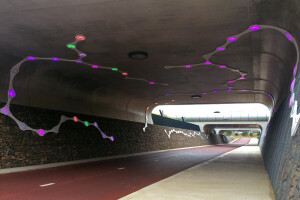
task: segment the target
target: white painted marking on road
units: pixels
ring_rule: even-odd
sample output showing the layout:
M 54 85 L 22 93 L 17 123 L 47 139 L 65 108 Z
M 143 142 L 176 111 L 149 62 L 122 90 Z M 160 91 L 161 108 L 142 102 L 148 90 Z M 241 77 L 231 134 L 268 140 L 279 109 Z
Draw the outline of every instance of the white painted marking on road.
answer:
M 50 183 L 46 184 L 40 185 L 40 187 L 51 186 L 49 185 L 54 185 L 56 183 Z

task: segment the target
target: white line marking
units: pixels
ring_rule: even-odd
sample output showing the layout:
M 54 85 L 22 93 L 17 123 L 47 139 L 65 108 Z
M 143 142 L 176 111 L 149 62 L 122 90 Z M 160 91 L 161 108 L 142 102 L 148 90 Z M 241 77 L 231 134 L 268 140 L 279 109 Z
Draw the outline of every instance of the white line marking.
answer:
M 49 185 L 54 185 L 56 183 L 50 183 L 46 184 L 40 185 L 40 187 L 51 186 Z

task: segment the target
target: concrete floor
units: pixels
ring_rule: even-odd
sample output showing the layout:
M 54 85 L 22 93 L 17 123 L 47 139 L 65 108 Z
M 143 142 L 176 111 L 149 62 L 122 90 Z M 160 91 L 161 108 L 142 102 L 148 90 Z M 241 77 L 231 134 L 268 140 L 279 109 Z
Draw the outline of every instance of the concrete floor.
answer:
M 227 200 L 264 200 L 275 199 L 273 191 L 267 174 L 265 170 L 263 162 L 257 142 L 257 140 L 252 139 L 248 146 L 241 147 L 208 162 L 196 166 L 181 172 L 163 180 L 146 187 L 121 199 L 123 200 L 140 199 L 147 200 L 154 199 L 159 200 L 164 199 L 183 200 L 181 199 L 214 200 L 218 199 Z

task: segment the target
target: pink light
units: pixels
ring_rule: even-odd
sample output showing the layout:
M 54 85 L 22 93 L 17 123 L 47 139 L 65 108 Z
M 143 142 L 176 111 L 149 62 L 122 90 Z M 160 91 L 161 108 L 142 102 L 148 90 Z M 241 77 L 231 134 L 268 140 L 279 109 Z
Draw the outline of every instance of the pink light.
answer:
M 4 114 L 8 114 L 9 112 L 8 108 L 3 108 L 3 110 L 2 110 Z
M 218 46 L 217 51 L 224 51 L 226 49 L 222 47 L 219 47 Z
M 230 87 L 228 90 L 227 88 L 227 91 L 231 91 Z
M 228 81 L 228 83 L 235 83 L 233 82 L 235 81 L 232 80 Z
M 256 31 L 260 29 L 261 28 L 257 25 L 254 25 L 248 28 L 250 29 L 248 30 L 252 31 Z
M 40 129 L 38 133 L 41 137 L 42 136 L 45 134 L 44 131 L 45 130 Z
M 186 65 L 185 68 L 191 68 L 191 65 Z
M 215 93 L 219 91 L 215 90 L 213 92 Z
M 85 40 L 85 37 L 81 35 L 77 35 L 76 38 L 77 40 L 81 40 L 79 41 Z
M 243 80 L 245 79 L 245 77 L 241 77 L 238 79 Z
M 57 58 L 52 58 L 52 61 L 59 61 L 59 59 Z
M 35 60 L 35 58 L 33 57 L 29 57 L 26 59 L 33 61 L 31 60 Z
M 156 83 L 154 82 L 149 82 L 149 84 L 153 84 L 152 85 Z
M 227 40 L 227 41 L 232 42 L 236 41 L 238 39 L 234 37 L 229 37 Z
M 100 68 L 96 65 L 93 65 L 92 68 Z
M 293 71 L 293 75 L 297 74 L 296 73 L 297 68 L 296 64 Z
M 226 66 L 225 65 L 221 65 L 221 66 L 218 67 L 220 68 L 226 68 Z
M 206 63 L 205 61 L 205 65 L 211 65 L 211 62 L 207 61 Z
M 112 135 L 110 138 L 111 141 L 114 141 L 114 137 Z
M 125 72 L 121 74 L 124 76 L 127 76 L 129 74 Z
M 78 120 L 79 119 L 75 116 L 74 115 L 73 119 L 76 123 Z
M 11 97 L 15 97 L 16 95 L 16 94 L 14 90 L 9 90 L 9 94 Z
M 294 94 L 292 94 L 290 98 L 289 105 L 291 107 L 294 101 Z
M 296 79 L 293 79 L 290 86 L 290 90 L 292 90 L 294 86 L 295 80 Z
M 292 41 L 293 40 L 292 36 L 288 33 L 285 34 L 285 35 L 288 39 L 288 40 Z

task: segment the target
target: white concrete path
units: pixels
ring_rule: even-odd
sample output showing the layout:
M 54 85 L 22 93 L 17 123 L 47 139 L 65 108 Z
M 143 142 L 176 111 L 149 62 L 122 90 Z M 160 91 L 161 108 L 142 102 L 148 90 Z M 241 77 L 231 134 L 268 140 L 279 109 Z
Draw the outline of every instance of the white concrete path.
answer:
M 146 200 L 163 200 L 167 199 L 178 200 L 271 200 L 275 199 L 271 185 L 263 163 L 259 148 L 257 145 L 257 140 L 252 139 L 248 146 L 241 147 L 221 156 L 213 161 L 204 163 L 191 168 L 151 185 L 129 195 L 121 199 L 124 200 L 139 199 Z

